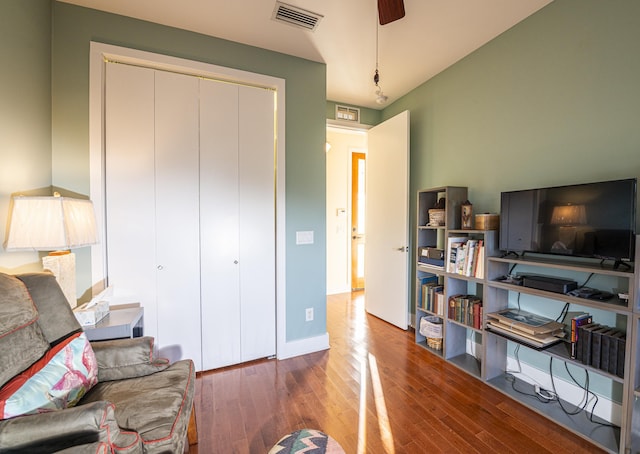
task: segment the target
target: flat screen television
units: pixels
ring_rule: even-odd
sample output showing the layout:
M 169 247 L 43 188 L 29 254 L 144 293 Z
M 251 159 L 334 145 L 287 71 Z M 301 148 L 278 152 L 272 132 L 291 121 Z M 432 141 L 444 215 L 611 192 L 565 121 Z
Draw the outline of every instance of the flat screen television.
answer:
M 530 252 L 615 260 L 616 268 L 620 263 L 634 260 L 637 193 L 637 179 L 629 179 L 524 190 L 501 192 L 500 229 L 500 249 L 508 253 L 523 253 Z

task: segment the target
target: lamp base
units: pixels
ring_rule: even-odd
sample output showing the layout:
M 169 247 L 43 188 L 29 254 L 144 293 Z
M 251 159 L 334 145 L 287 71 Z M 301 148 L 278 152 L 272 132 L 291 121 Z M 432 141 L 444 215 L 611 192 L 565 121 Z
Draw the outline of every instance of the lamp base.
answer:
M 56 251 L 42 258 L 43 268 L 52 272 L 60 286 L 69 304 L 72 309 L 77 306 L 76 291 L 75 254 L 69 251 Z

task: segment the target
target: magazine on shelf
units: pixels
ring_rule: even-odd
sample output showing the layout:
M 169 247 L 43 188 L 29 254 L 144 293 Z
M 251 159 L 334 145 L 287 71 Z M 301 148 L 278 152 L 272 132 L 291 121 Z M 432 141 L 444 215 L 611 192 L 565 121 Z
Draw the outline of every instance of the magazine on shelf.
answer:
M 547 333 L 535 335 L 513 329 L 509 325 L 504 325 L 495 319 L 487 320 L 487 329 L 503 335 L 504 336 L 514 339 L 516 341 L 538 348 L 544 348 L 562 341 L 562 338 L 557 336 L 562 336 L 563 334 L 562 330 L 555 333 Z
M 564 329 L 564 324 L 560 323 L 548 318 L 533 313 L 518 309 L 511 308 L 486 315 L 489 317 L 498 320 L 501 324 L 520 331 L 533 335 L 555 333 Z

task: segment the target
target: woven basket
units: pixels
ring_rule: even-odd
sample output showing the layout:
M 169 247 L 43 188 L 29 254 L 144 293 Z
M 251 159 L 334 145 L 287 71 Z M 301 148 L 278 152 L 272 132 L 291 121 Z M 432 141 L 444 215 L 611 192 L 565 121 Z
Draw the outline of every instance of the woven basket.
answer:
M 445 209 L 428 209 L 429 221 L 429 226 L 445 226 Z
M 426 316 L 421 318 L 420 322 L 419 331 L 426 338 L 426 342 L 429 347 L 436 350 L 442 350 L 442 321 L 439 317 L 433 316 Z

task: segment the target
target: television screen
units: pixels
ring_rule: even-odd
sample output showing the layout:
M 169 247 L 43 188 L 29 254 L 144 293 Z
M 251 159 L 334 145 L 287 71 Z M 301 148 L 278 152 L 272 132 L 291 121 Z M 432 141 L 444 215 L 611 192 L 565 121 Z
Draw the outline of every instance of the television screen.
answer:
M 607 259 L 618 261 L 633 261 L 635 248 L 636 198 L 636 179 L 621 180 L 515 191 L 501 192 L 500 249 L 509 252 L 532 252 Z

